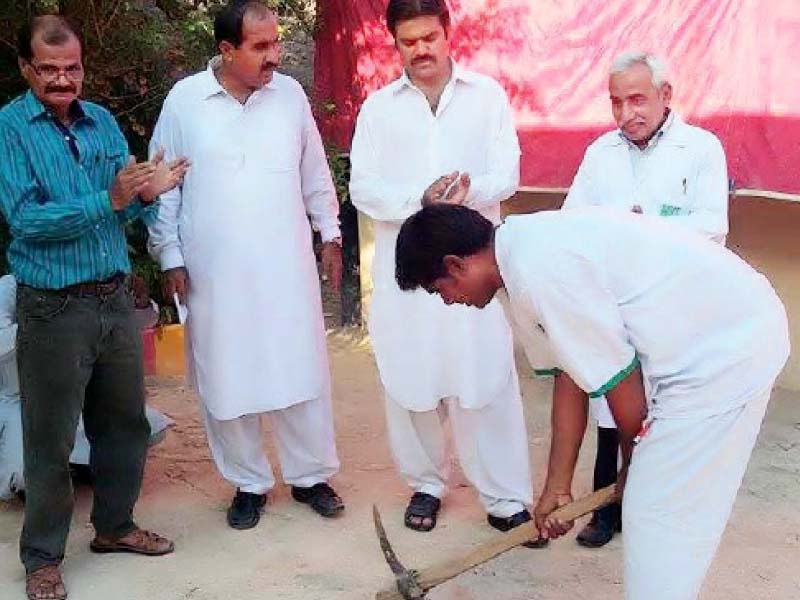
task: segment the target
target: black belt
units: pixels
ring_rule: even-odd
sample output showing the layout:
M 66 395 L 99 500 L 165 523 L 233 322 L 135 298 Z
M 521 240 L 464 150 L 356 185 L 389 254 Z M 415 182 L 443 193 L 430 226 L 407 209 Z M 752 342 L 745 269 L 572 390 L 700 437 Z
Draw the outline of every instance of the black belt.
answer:
M 127 278 L 124 274 L 119 273 L 104 281 L 97 281 L 85 282 L 71 285 L 59 290 L 64 293 L 79 296 L 108 296 L 114 293 L 121 287 L 125 285 Z

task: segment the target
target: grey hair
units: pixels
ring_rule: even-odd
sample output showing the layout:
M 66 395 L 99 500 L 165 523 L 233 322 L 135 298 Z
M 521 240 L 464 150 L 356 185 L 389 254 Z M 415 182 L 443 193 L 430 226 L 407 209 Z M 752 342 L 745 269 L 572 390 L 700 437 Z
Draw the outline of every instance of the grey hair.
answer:
M 645 65 L 650 70 L 652 82 L 654 87 L 658 88 L 662 85 L 669 82 L 669 77 L 665 63 L 658 57 L 650 53 L 639 51 L 626 52 L 616 57 L 612 64 L 609 75 L 613 75 L 625 72 L 635 65 L 640 64 Z

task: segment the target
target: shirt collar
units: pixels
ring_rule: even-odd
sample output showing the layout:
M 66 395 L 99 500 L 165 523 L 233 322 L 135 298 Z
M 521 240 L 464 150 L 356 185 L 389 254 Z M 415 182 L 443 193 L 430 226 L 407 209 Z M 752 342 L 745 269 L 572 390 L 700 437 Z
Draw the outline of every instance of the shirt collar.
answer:
M 622 145 L 627 145 L 632 148 L 644 152 L 654 147 L 659 143 L 667 143 L 681 146 L 685 144 L 686 140 L 683 134 L 683 127 L 684 121 L 676 111 L 670 109 L 667 117 L 661 126 L 648 142 L 645 148 L 641 149 L 628 139 L 621 130 L 617 130 L 618 135 L 611 139 L 609 145 L 617 146 Z
M 30 122 L 43 117 L 52 116 L 51 110 L 47 109 L 31 90 L 28 90 L 23 97 L 22 106 L 26 119 Z M 92 117 L 87 112 L 84 101 L 76 100 L 72 105 L 71 110 L 74 114 L 74 122 L 84 120 L 93 121 Z
M 687 134 L 688 129 L 685 122 L 679 114 L 673 110 L 663 128 L 664 132 L 663 139 L 663 143 L 667 143 L 682 146 L 686 145 L 691 140 Z
M 452 70 L 451 77 L 445 87 L 459 81 L 469 84 L 474 83 L 475 79 L 475 75 L 463 67 L 456 61 L 451 58 Z M 405 68 L 400 76 L 395 83 L 394 94 L 406 88 L 418 89 L 411 80 Z
M 203 99 L 207 99 L 220 94 L 229 94 L 218 80 L 214 71 L 220 64 L 222 60 L 221 55 L 216 55 L 208 61 L 207 69 L 204 73 L 205 77 L 203 88 Z M 275 90 L 276 88 L 274 73 L 272 79 L 257 92 L 266 89 Z
M 664 135 L 666 130 L 668 130 L 674 118 L 673 111 L 670 110 L 666 118 L 659 128 L 651 137 L 644 148 L 640 147 L 627 137 L 621 130 L 618 130 L 618 135 L 622 142 L 626 144 L 631 148 L 644 152 L 655 146 Z

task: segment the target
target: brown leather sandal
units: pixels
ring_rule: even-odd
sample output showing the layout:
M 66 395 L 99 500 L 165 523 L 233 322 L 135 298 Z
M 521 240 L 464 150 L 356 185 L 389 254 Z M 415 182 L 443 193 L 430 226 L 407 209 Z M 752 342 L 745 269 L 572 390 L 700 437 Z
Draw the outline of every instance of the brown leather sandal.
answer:
M 26 575 L 26 592 L 28 600 L 65 600 L 67 597 L 67 592 L 57 565 L 47 565 L 31 572 Z
M 113 553 L 124 552 L 152 556 L 158 556 L 170 553 L 174 550 L 174 543 L 158 534 L 142 529 L 136 529 L 126 535 L 116 540 L 110 540 L 97 536 L 90 544 L 90 550 L 97 553 Z

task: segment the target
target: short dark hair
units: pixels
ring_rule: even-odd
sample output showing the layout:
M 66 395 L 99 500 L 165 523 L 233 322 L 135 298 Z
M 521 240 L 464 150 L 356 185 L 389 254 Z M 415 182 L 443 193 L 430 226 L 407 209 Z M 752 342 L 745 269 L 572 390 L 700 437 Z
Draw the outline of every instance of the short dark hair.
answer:
M 446 274 L 444 263 L 445 256 L 452 255 L 463 257 L 472 256 L 489 247 L 492 242 L 494 233 L 494 225 L 477 211 L 460 205 L 435 204 L 424 208 L 407 219 L 401 227 L 396 243 L 395 274 L 398 285 L 402 290 L 413 290 L 419 288 L 429 289 L 434 282 Z
M 216 14 L 214 21 L 214 34 L 217 45 L 224 41 L 231 43 L 237 49 L 243 41 L 243 23 L 248 13 L 260 18 L 273 13 L 263 2 L 256 0 L 233 0 Z
M 32 18 L 21 27 L 18 33 L 17 48 L 18 56 L 26 61 L 30 62 L 33 57 L 32 41 L 38 34 L 46 45 L 59 46 L 64 44 L 74 37 L 81 44 L 81 38 L 77 28 L 66 18 L 60 15 L 43 15 Z
M 388 4 L 386 14 L 387 26 L 393 37 L 396 33 L 397 26 L 400 22 L 423 16 L 437 16 L 446 32 L 450 26 L 450 16 L 448 8 L 444 0 L 390 0 Z

